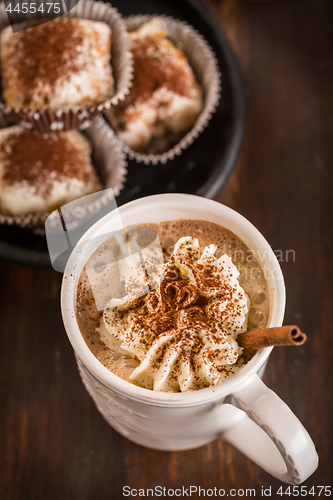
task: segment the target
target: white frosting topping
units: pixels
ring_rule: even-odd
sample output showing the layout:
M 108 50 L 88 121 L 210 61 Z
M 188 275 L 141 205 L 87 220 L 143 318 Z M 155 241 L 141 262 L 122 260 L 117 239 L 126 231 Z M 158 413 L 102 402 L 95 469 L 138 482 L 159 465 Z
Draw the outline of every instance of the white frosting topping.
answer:
M 101 186 L 91 161 L 91 146 L 89 142 L 83 135 L 76 131 L 61 132 L 62 143 L 80 152 L 80 170 L 87 174 L 85 179 L 71 176 L 74 154 L 70 152 L 62 157 L 62 162 L 66 162 L 67 168 L 63 169 L 64 163 L 58 162 L 62 169 L 60 173 L 57 169 L 57 160 L 54 161 L 54 170 L 49 171 L 47 178 L 40 184 L 48 186 L 47 194 L 42 193 L 38 186 L 40 177 L 45 167 L 41 160 L 43 156 L 31 157 L 31 153 L 27 150 L 25 160 L 29 165 L 29 169 L 36 173 L 36 180 L 33 184 L 26 182 L 24 169 L 20 163 L 20 169 L 14 182 L 7 182 L 5 174 L 12 157 L 15 150 L 15 144 L 10 146 L 9 141 L 15 137 L 19 143 L 21 135 L 27 133 L 24 129 L 17 125 L 0 130 L 0 210 L 5 214 L 23 215 L 24 214 L 51 211 L 56 207 L 64 205 L 76 199 L 100 190 Z M 39 141 L 38 137 L 31 133 L 31 141 Z M 48 143 L 43 143 L 41 147 L 48 147 Z
M 240 332 L 247 331 L 248 298 L 238 281 L 239 272 L 228 256 L 224 255 L 218 260 L 215 256 L 216 248 L 213 244 L 207 247 L 201 252 L 198 240 L 191 237 L 184 237 L 177 242 L 173 253 L 168 263 L 164 265 L 164 275 L 158 286 L 143 297 L 117 307 L 109 307 L 104 311 L 102 324 L 99 330 L 106 342 L 108 336 L 122 341 L 121 348 L 132 354 L 140 361 L 140 365 L 132 372 L 130 379 L 139 385 L 158 391 L 185 391 L 198 389 L 213 385 L 224 379 L 232 371 L 241 351 L 235 339 Z
M 145 148 L 150 142 L 152 138 L 162 138 L 168 130 L 174 134 L 180 134 L 191 127 L 200 113 L 203 105 L 202 90 L 196 82 L 192 69 L 183 53 L 178 49 L 166 38 L 168 34 L 162 22 L 157 18 L 153 18 L 138 29 L 129 33 L 131 43 L 146 51 L 146 59 L 153 56 L 155 60 L 159 60 L 162 67 L 170 67 L 169 71 L 174 72 L 176 67 L 179 75 L 186 76 L 186 95 L 180 93 L 173 89 L 168 88 L 166 84 L 169 77 L 165 75 L 166 80 L 163 85 L 158 87 L 147 97 L 141 97 L 123 109 L 112 108 L 109 115 L 113 126 L 121 140 L 131 148 L 137 150 Z M 143 49 L 147 39 L 153 40 L 148 48 Z
M 59 65 L 63 67 L 63 70 L 55 82 L 50 81 L 47 75 L 48 63 L 47 40 L 39 47 L 40 51 L 45 53 L 45 60 L 39 59 L 40 73 L 43 77 L 32 82 L 29 91 L 29 106 L 26 102 L 27 92 L 22 82 L 22 58 L 19 44 L 27 44 L 24 30 L 14 33 L 10 25 L 2 31 L 0 40 L 2 52 L 2 59 L 4 86 L 3 92 L 7 103 L 12 107 L 38 109 L 66 110 L 81 106 L 86 107 L 103 102 L 112 97 L 114 89 L 112 70 L 110 62 L 110 52 L 112 31 L 108 24 L 88 19 L 79 19 L 71 18 L 71 22 L 74 26 L 74 34 L 68 40 L 68 50 L 63 54 L 59 56 Z M 54 27 L 54 32 L 63 32 L 63 17 L 54 20 L 48 25 Z M 67 64 L 69 58 L 74 61 L 77 68 L 75 72 L 68 71 Z M 70 50 L 71 44 L 75 44 L 75 49 Z M 68 33 L 64 32 L 64 36 L 68 36 Z M 31 28 L 29 32 L 35 29 Z

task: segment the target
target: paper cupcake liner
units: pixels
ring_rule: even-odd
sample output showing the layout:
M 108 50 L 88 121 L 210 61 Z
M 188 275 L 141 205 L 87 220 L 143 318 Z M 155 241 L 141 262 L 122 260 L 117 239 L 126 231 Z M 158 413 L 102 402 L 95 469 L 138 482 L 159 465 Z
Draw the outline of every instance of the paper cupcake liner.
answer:
M 127 171 L 127 163 L 125 159 L 125 155 L 118 144 L 115 140 L 114 133 L 101 117 L 97 117 L 90 127 L 80 132 L 92 143 L 92 162 L 102 182 L 104 189 L 112 188 L 114 195 L 117 196 L 123 188 L 126 179 Z M 45 220 L 50 215 L 49 211 L 22 215 L 4 215 L 0 213 L 0 224 L 19 227 L 41 234 L 45 232 L 44 228 Z M 97 200 L 83 207 L 82 214 L 84 218 L 86 214 L 98 212 L 102 206 L 109 203 L 110 192 L 106 191 L 102 196 L 99 196 Z M 8 120 L 0 115 L 0 129 L 8 125 Z
M 106 101 L 90 107 L 74 107 L 68 110 L 25 110 L 12 108 L 6 104 L 1 95 L 0 104 L 0 111 L 11 116 L 28 128 L 33 128 L 42 133 L 59 130 L 66 131 L 66 130 L 83 128 L 89 125 L 94 118 L 104 110 L 110 109 L 111 105 L 116 105 L 119 101 L 123 100 L 128 93 L 131 85 L 133 69 L 132 62 L 132 56 L 129 50 L 128 37 L 125 23 L 117 10 L 108 3 L 90 0 L 80 0 L 75 7 L 75 0 L 67 0 L 68 11 L 66 17 L 81 18 L 104 22 L 109 25 L 112 31 L 111 52 L 111 63 L 114 82 L 114 95 Z M 9 25 L 8 18 L 3 1 L 0 6 L 0 31 Z M 17 14 L 17 22 L 38 17 L 36 14 Z M 36 11 L 43 0 L 36 0 Z
M 203 108 L 193 127 L 183 136 L 175 146 L 163 153 L 157 154 L 146 154 L 138 152 L 130 148 L 117 136 L 117 139 L 130 159 L 134 159 L 138 162 L 157 164 L 158 162 L 165 163 L 181 153 L 195 140 L 208 124 L 217 107 L 220 98 L 221 86 L 221 76 L 218 67 L 217 60 L 212 49 L 202 35 L 187 23 L 167 16 L 147 15 L 136 15 L 128 17 L 125 21 L 128 31 L 133 31 L 149 20 L 158 17 L 168 32 L 168 36 L 177 48 L 179 46 L 186 56 L 198 82 L 202 86 L 204 101 Z M 106 111 L 105 115 L 109 123 L 111 122 Z

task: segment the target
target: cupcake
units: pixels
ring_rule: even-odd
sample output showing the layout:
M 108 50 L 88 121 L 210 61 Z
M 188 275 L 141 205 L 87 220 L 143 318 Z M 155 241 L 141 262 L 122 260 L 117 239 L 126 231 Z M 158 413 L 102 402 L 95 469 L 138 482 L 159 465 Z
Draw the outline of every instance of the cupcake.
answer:
M 48 134 L 28 131 L 18 125 L 0 130 L 0 211 L 6 215 L 23 215 L 33 212 L 48 212 L 78 198 L 102 189 L 102 185 L 91 162 L 91 146 L 87 139 L 77 131 L 71 131 Z
M 124 100 L 112 108 L 110 114 L 111 123 L 119 138 L 130 148 L 137 151 L 146 151 L 154 138 L 164 137 L 167 132 L 178 134 L 191 128 L 202 110 L 203 101 L 202 96 L 202 90 L 185 55 L 167 37 L 168 33 L 159 18 L 153 18 L 129 34 L 130 42 L 130 48 L 133 58 L 133 83 L 129 93 Z
M 93 117 L 125 97 L 130 85 L 132 73 L 131 57 L 128 48 L 128 40 L 125 26 L 117 11 L 101 1 L 80 0 L 79 4 L 64 16 L 54 19 L 41 18 L 38 12 L 30 19 L 9 27 L 4 5 L 0 5 L 0 25 L 2 98 L 0 104 L 2 111 L 26 123 L 42 132 L 71 129 L 86 126 Z
M 15 33 L 10 25 L 1 32 L 2 93 L 5 101 L 12 108 L 35 111 L 48 109 L 54 111 L 61 109 L 65 111 L 74 107 L 83 107 L 96 106 L 112 97 L 113 93 L 113 81 L 110 61 L 111 39 L 111 29 L 106 23 L 84 19 L 61 17 L 38 25 L 39 20 L 29 20 L 19 24 Z
M 99 116 L 84 132 L 72 131 L 45 133 L 41 134 L 36 131 L 29 131 L 17 125 L 0 129 L 0 223 L 34 229 L 43 229 L 45 220 L 52 211 L 74 200 L 105 189 L 106 203 L 108 198 L 107 191 L 110 187 L 117 196 L 124 185 L 126 174 L 126 163 L 122 152 L 114 140 L 112 131 Z M 99 207 L 103 204 L 104 191 L 99 197 Z M 98 212 L 98 207 L 87 207 L 87 211 Z
M 148 163 L 164 162 L 172 158 L 192 143 L 207 124 L 216 107 L 219 97 L 219 73 L 214 55 L 204 39 L 192 28 L 185 23 L 163 16 L 133 16 L 126 21 L 129 33 L 130 49 L 133 59 L 133 83 L 128 94 L 124 100 L 111 108 L 106 115 L 124 149 L 131 158 Z

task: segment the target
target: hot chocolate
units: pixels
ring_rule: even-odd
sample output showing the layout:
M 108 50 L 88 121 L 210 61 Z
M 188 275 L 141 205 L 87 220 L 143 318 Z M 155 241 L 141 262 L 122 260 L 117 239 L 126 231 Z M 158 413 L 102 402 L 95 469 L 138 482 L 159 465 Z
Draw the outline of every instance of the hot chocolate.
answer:
M 262 269 L 251 251 L 236 235 L 224 228 L 213 223 L 195 220 L 179 220 L 132 227 L 125 236 L 111 236 L 89 259 L 79 281 L 77 291 L 77 317 L 79 326 L 87 345 L 100 362 L 115 374 L 132 383 L 154 390 L 178 392 L 203 388 L 220 382 L 240 369 L 248 360 L 237 344 L 237 333 L 267 325 L 269 306 L 267 284 Z M 151 251 L 145 262 L 145 276 L 137 272 L 135 262 L 140 264 L 140 260 L 132 259 L 132 274 L 126 279 L 120 258 L 120 247 L 129 243 L 140 248 L 151 248 L 157 232 L 162 246 L 165 265 L 159 261 L 159 255 Z

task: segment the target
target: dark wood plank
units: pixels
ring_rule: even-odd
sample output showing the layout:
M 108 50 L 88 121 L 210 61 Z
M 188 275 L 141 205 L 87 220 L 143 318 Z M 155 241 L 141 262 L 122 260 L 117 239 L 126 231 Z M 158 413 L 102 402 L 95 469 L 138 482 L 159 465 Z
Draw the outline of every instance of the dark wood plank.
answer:
M 265 382 L 287 402 L 312 435 L 320 456 L 320 465 L 316 473 L 306 482 L 306 486 L 331 484 L 332 444 L 332 403 L 331 362 L 333 355 L 332 338 L 332 206 L 333 108 L 332 85 L 333 5 L 331 0 L 317 0 L 257 2 L 233 0 L 216 0 L 208 3 L 219 18 L 240 61 L 247 88 L 247 119 L 244 146 L 236 168 L 219 200 L 243 214 L 255 224 L 276 250 L 295 250 L 295 261 L 281 262 L 287 285 L 286 323 L 296 322 L 308 333 L 309 341 L 297 350 L 280 348 L 273 352 L 265 376 Z M 229 445 L 219 440 L 197 450 L 178 453 L 163 453 L 142 448 L 121 437 L 106 424 L 95 408 L 79 378 L 72 349 L 63 330 L 59 307 L 60 275 L 53 271 L 28 269 L 0 263 L 1 290 L 0 313 L 0 500 L 65 499 L 121 499 L 124 484 L 136 488 L 152 488 L 157 485 L 174 488 L 196 485 L 206 488 L 255 488 L 259 498 L 261 486 L 276 488 L 282 484 L 268 475 Z
M 283 258 L 281 265 L 285 277 L 287 293 L 286 323 L 297 323 L 308 335 L 308 342 L 298 350 L 274 349 L 265 377 L 266 383 L 282 397 L 298 416 L 313 437 L 321 459 L 318 471 L 305 483 L 309 485 L 331 484 L 332 443 L 333 439 L 330 423 L 333 414 L 331 365 L 332 345 L 332 327 L 330 317 L 332 306 L 332 211 L 333 176 L 331 167 L 333 154 L 332 132 L 333 116 L 333 100 L 329 85 L 333 77 L 332 45 L 333 41 L 332 3 L 323 1 L 239 2 L 225 1 L 212 4 L 218 12 L 224 28 L 241 63 L 247 90 L 247 120 L 244 147 L 239 162 L 219 200 L 240 212 L 253 222 L 276 250 L 282 250 Z M 286 261 L 286 250 L 294 250 L 294 260 L 290 252 Z M 260 480 L 264 482 L 264 474 L 259 473 Z

